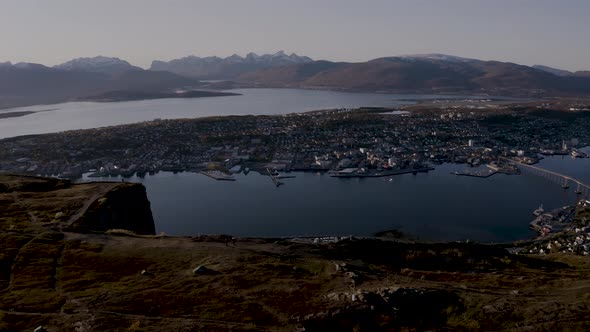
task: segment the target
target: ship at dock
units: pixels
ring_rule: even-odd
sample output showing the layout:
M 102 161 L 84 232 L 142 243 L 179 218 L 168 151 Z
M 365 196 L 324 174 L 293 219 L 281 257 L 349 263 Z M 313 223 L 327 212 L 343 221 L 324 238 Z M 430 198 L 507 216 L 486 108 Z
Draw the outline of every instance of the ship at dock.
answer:
M 533 215 L 538 217 L 538 216 L 542 215 L 545 211 L 543 207 L 543 204 L 541 204 L 538 208 L 533 211 Z
M 589 158 L 590 156 L 587 154 L 579 150 L 573 149 L 572 150 L 570 154 L 573 158 Z

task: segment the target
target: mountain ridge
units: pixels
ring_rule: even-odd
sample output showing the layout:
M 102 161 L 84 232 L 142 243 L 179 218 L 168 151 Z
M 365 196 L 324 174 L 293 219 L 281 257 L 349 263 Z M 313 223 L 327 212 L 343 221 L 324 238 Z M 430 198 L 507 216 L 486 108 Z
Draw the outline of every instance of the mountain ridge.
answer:
M 590 94 L 590 81 L 586 75 L 561 76 L 536 68 L 508 62 L 477 60 L 439 54 L 385 57 L 357 63 L 343 62 L 318 61 L 275 68 L 268 68 L 241 75 L 236 81 L 260 87 L 280 87 L 303 88 L 307 87 L 359 91 L 381 91 L 400 92 L 407 91 L 428 93 L 447 92 L 480 92 L 494 94 L 529 96 L 539 96 L 555 94 Z
M 300 56 L 294 53 L 288 54 L 281 50 L 273 54 L 264 54 L 260 55 L 251 52 L 243 57 L 236 54 L 223 58 L 216 56 L 199 57 L 193 55 L 167 61 L 154 60 L 149 69 L 156 71 L 169 71 L 181 75 L 202 79 L 233 79 L 244 73 L 266 68 L 275 67 L 293 64 L 308 63 L 314 61 L 306 56 Z
M 144 69 L 132 65 L 128 62 L 115 57 L 106 57 L 101 55 L 93 57 L 86 57 L 76 58 L 55 66 L 53 68 L 71 71 L 84 71 L 102 73 L 112 75 L 120 74 L 131 70 L 140 71 Z
M 26 106 L 40 104 L 47 104 L 63 102 L 92 96 L 115 90 L 128 90 L 152 92 L 159 92 L 187 86 L 197 86 L 201 84 L 197 80 L 167 72 L 156 72 L 142 69 L 134 70 L 118 70 L 114 71 L 73 69 L 69 70 L 28 63 L 18 63 L 0 65 L 0 108 L 6 108 Z
M 228 89 L 233 87 L 312 88 L 372 92 L 447 93 L 484 93 L 495 95 L 543 97 L 547 96 L 590 95 L 590 71 L 571 72 L 545 66 L 528 66 L 507 62 L 481 60 L 436 53 L 383 57 L 364 62 L 339 62 L 319 60 L 280 51 L 273 54 L 263 54 L 249 53 L 244 56 L 234 55 L 223 58 L 214 56 L 206 57 L 189 56 L 167 62 L 155 61 L 150 69 L 143 69 L 119 58 L 102 56 L 74 59 L 52 67 L 26 62 L 11 63 L 7 62 L 0 63 L 0 108 L 6 108 L 78 100 L 114 91 L 131 91 L 145 93 L 165 93 L 177 89 L 203 87 L 199 80 L 219 80 L 227 82 L 209 83 L 208 88 Z

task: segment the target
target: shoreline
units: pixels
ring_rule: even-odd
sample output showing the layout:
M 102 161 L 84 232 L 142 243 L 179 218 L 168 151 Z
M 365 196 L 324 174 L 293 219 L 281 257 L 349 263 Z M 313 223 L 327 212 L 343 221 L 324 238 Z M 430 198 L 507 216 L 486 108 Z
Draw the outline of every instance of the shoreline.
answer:
M 46 109 L 48 110 L 32 111 L 22 111 L 6 112 L 0 111 L 0 120 L 9 118 L 20 117 L 38 113 L 54 111 L 58 109 Z
M 410 98 L 398 100 L 409 104 L 413 103 L 417 104 L 422 101 L 426 102 L 430 102 L 438 100 L 459 101 L 465 98 L 460 97 L 473 97 L 489 99 L 493 102 L 506 101 L 520 102 L 525 101 L 529 102 L 543 100 L 538 98 L 505 96 L 501 95 L 479 94 L 475 91 L 451 92 L 425 91 L 407 91 L 403 90 L 391 91 L 385 91 L 377 90 L 373 91 L 330 88 L 296 87 L 270 87 L 248 86 L 239 86 L 231 89 L 211 90 L 195 90 L 198 91 L 207 91 L 215 93 L 228 94 L 227 96 L 238 95 L 243 94 L 230 92 L 235 90 L 250 89 L 256 90 L 263 89 L 299 90 L 310 91 L 324 91 L 357 94 L 405 95 L 413 95 L 420 96 L 424 95 L 441 96 L 450 96 L 454 98 L 442 98 L 414 99 Z M 91 100 L 97 96 L 82 97 L 53 102 L 44 102 L 28 104 L 24 104 L 19 106 L 0 106 L 0 111 L 46 105 L 52 105 L 73 102 L 113 102 L 136 101 L 159 99 L 162 98 L 145 98 L 121 100 Z M 200 98 L 198 97 L 169 97 L 163 99 L 190 98 Z M 575 98 L 590 98 L 590 96 L 580 96 Z

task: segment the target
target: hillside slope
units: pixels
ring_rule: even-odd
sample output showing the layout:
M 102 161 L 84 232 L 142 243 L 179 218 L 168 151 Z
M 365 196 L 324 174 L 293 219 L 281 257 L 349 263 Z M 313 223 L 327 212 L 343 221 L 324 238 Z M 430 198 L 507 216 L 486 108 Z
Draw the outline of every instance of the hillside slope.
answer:
M 274 87 L 308 87 L 368 91 L 433 92 L 477 92 L 512 95 L 570 94 L 590 94 L 590 79 L 582 76 L 558 76 L 543 70 L 517 64 L 494 61 L 483 61 L 470 59 L 435 57 L 387 57 L 360 63 L 337 63 L 320 61 L 277 68 L 271 68 L 241 75 L 237 80 L 257 86 Z
M 167 72 L 160 72 L 134 69 L 108 73 L 84 70 L 75 70 L 52 68 L 37 64 L 21 63 L 17 64 L 0 64 L 0 108 L 24 106 L 45 103 L 55 103 L 92 96 L 111 91 L 119 90 L 156 92 L 189 86 L 199 86 L 199 81 Z
M 271 239 L 235 238 L 227 235 L 182 237 L 139 235 L 119 230 L 103 233 L 108 228 L 129 228 L 141 233 L 153 234 L 153 222 L 143 186 L 125 183 L 94 183 L 74 185 L 63 180 L 5 175 L 0 175 L 0 331 L 31 331 L 41 325 L 45 331 L 192 331 L 196 330 L 215 331 L 395 331 L 440 330 L 479 331 L 589 330 L 590 258 L 563 254 L 544 256 L 515 255 L 498 246 L 469 243 L 424 243 L 402 242 L 391 239 L 343 239 L 336 243 L 313 244 L 303 239 Z

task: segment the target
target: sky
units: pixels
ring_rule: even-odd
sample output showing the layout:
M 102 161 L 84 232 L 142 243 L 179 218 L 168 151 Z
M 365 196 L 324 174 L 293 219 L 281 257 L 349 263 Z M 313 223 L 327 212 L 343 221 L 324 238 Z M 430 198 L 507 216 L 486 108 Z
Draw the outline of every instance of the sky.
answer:
M 508 61 L 527 65 L 540 64 L 571 70 L 590 70 L 590 1 L 585 0 L 338 0 L 105 0 L 0 0 L 0 61 L 31 62 L 53 65 L 75 58 L 100 55 L 118 57 L 143 67 L 149 67 L 152 60 L 169 60 L 190 55 L 202 56 L 256 53 L 272 53 L 282 50 L 325 60 L 358 62 L 386 56 L 426 53 L 441 53 L 486 60 Z

